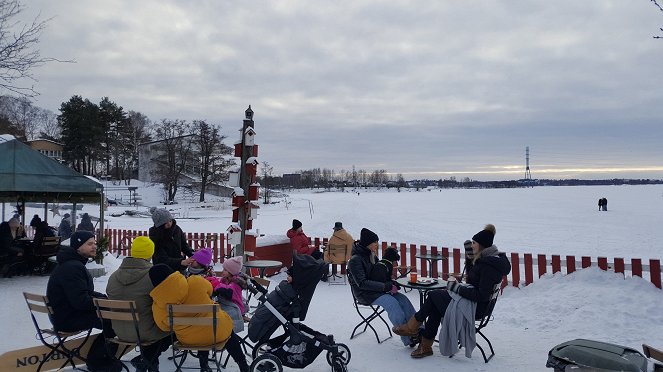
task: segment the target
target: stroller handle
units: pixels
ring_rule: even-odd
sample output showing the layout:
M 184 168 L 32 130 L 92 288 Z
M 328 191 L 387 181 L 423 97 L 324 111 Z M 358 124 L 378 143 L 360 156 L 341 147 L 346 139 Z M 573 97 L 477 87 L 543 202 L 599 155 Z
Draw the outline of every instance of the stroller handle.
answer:
M 259 283 L 255 280 L 249 276 L 248 280 L 247 285 L 249 291 L 255 295 L 259 294 L 257 293 L 263 293 L 261 294 L 266 295 L 268 291 Z

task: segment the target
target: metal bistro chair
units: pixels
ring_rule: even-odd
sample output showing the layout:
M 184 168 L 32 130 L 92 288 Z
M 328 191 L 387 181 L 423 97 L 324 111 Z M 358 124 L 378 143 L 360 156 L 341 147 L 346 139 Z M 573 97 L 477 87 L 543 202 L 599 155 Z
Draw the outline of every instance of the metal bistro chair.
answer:
M 326 247 L 324 254 L 324 261 L 329 264 L 334 265 L 342 265 L 347 264 L 346 258 L 348 249 L 346 245 L 339 245 L 331 244 Z M 343 283 L 338 283 L 334 280 L 328 280 L 329 285 L 336 284 L 346 284 L 346 277 L 337 274 L 332 270 L 331 278 L 343 278 Z
M 492 344 L 482 331 L 489 323 L 493 318 L 492 314 L 498 297 L 501 291 L 501 282 L 496 284 L 493 288 L 490 299 L 483 317 L 476 319 L 477 322 L 476 327 L 476 333 L 482 337 L 488 344 L 490 351 L 490 356 L 487 357 L 485 352 L 477 340 L 476 346 L 481 352 L 485 363 L 489 362 L 495 354 Z
M 46 328 L 41 324 L 45 323 L 44 318 L 48 318 L 51 325 L 50 318 L 54 313 L 46 296 L 30 293 L 22 292 L 30 312 L 32 320 L 40 340 L 50 350 L 41 360 L 37 368 L 37 372 L 41 371 L 42 366 L 56 354 L 60 354 L 66 359 L 59 369 L 63 369 L 66 365 L 70 364 L 72 368 L 76 369 L 74 358 L 86 363 L 86 359 L 80 355 L 80 351 L 89 339 L 92 329 L 69 332 L 56 331 L 54 328 Z M 79 344 L 70 349 L 64 343 L 69 340 L 83 340 Z
M 116 322 L 131 322 L 135 332 L 135 341 L 124 340 L 116 336 L 112 338 L 105 338 L 107 349 L 110 342 L 118 345 L 118 347 L 123 347 L 119 355 L 124 355 L 129 348 L 135 347 L 139 349 L 142 358 L 142 362 L 146 365 L 150 363 L 144 355 L 143 348 L 152 344 L 157 341 L 140 341 L 139 324 L 139 315 L 136 309 L 135 301 L 111 300 L 94 298 L 93 301 L 97 309 L 97 315 L 102 321 L 102 325 L 106 324 L 102 320 L 109 320 L 117 324 Z M 130 370 L 123 364 L 123 368 L 128 371 Z
M 199 370 L 199 367 L 182 367 L 188 355 L 194 352 L 205 351 L 210 351 L 211 353 L 209 360 L 215 364 L 217 371 L 223 370 L 222 360 L 222 352 L 225 345 L 225 341 L 216 341 L 216 332 L 218 325 L 218 319 L 217 314 L 222 311 L 220 304 L 216 304 L 184 305 L 168 304 L 168 319 L 172 342 L 172 359 L 178 372 L 184 369 L 194 369 Z M 174 326 L 201 326 L 208 327 L 213 337 L 213 342 L 209 345 L 197 346 L 184 344 L 176 339 Z M 196 316 L 201 313 L 211 313 L 212 317 L 202 317 Z
M 353 279 L 349 272 L 346 274 L 349 276 L 351 292 L 353 299 L 353 305 L 356 311 L 362 320 L 354 328 L 350 338 L 352 339 L 363 333 L 369 328 L 372 330 L 378 343 L 381 343 L 393 336 L 390 326 L 382 316 L 385 311 L 381 306 L 369 304 L 363 304 L 358 301 L 354 292 Z M 381 340 L 376 330 L 371 323 L 374 320 L 379 318 L 382 321 L 388 330 L 389 336 Z M 355 332 L 362 326 L 364 326 L 363 330 L 357 333 Z M 363 310 L 370 314 L 365 315 L 362 311 Z

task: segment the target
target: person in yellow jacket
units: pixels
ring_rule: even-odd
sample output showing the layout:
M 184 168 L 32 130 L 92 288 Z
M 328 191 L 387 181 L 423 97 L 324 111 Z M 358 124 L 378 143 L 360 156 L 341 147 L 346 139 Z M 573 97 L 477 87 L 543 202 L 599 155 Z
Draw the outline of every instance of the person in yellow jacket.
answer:
M 154 320 L 158 327 L 166 332 L 170 330 L 168 319 L 168 304 L 186 304 L 190 305 L 205 304 L 215 304 L 211 298 L 212 292 L 212 286 L 206 279 L 198 275 L 193 275 L 186 279 L 179 271 L 174 271 L 168 266 L 164 264 L 157 264 L 152 267 L 149 272 L 150 279 L 155 288 L 149 293 L 153 300 L 152 309 Z M 225 343 L 225 348 L 238 365 L 241 372 L 249 372 L 249 367 L 241 348 L 240 338 L 233 331 L 233 321 L 227 313 L 220 311 L 217 315 L 218 322 L 215 337 L 207 326 L 173 326 L 178 341 L 189 346 L 200 346 L 211 345 L 216 337 L 216 343 Z M 208 353 L 198 352 L 201 371 L 212 371 L 208 364 Z M 200 317 L 212 317 L 212 312 L 196 314 Z M 177 312 L 173 316 L 178 317 Z

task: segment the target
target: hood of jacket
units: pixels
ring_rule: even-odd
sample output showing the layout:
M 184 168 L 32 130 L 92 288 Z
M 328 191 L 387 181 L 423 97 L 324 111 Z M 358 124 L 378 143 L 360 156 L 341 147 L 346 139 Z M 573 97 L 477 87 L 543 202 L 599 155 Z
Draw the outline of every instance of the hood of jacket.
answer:
M 187 296 L 188 294 L 188 284 L 186 278 L 179 272 L 174 272 L 165 279 L 165 280 L 154 288 L 150 293 L 150 295 L 153 299 L 155 305 L 160 304 L 157 306 L 165 308 L 167 304 L 182 304 Z
M 123 260 L 119 268 L 114 273 L 118 282 L 125 286 L 134 284 L 141 280 L 147 275 L 149 274 L 149 270 L 152 266 L 151 262 L 144 259 L 131 257 L 125 257 Z
M 369 248 L 365 247 L 362 245 L 357 241 L 353 244 L 352 253 L 354 255 L 366 256 L 370 256 L 372 252 Z
M 288 238 L 292 238 L 297 235 L 302 234 L 303 234 L 303 232 L 299 232 L 291 229 L 289 229 L 286 234 Z
M 488 256 L 481 256 L 475 264 L 481 263 L 492 267 L 504 276 L 509 274 L 511 270 L 511 265 L 506 255 L 506 253 L 497 251 L 495 254 Z M 497 249 L 496 245 L 491 247 Z
M 68 261 L 79 261 L 84 265 L 88 262 L 88 258 L 81 255 L 75 250 L 70 247 L 62 247 L 58 253 L 56 259 L 58 264 L 62 264 Z

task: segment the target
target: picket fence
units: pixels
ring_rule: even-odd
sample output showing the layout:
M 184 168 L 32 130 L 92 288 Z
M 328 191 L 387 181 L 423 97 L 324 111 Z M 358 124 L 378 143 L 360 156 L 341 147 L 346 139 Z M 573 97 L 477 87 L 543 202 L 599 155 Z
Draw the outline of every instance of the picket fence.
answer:
M 549 255 L 525 253 L 509 253 L 512 269 L 510 274 L 504 278 L 503 286 L 511 285 L 516 287 L 529 285 L 544 275 L 558 273 L 569 274 L 579 269 L 596 266 L 603 270 L 619 273 L 625 276 L 637 276 L 649 281 L 661 290 L 661 259 L 655 259 L 644 260 L 637 258 L 626 259 L 618 257 L 614 258 L 567 255 Z M 389 242 L 381 242 L 381 249 L 382 253 L 389 247 L 397 248 L 401 256 L 400 269 L 403 273 L 408 270 L 416 269 L 420 276 L 446 279 L 450 273 L 461 273 L 464 265 L 464 255 L 459 248 L 453 248 Z M 232 247 L 227 241 L 224 233 L 187 233 L 187 239 L 191 247 L 195 250 L 207 247 L 213 249 L 213 260 L 216 264 L 233 255 Z M 147 235 L 147 231 L 110 229 L 106 229 L 105 234 L 109 239 L 109 252 L 117 256 L 125 256 L 130 254 L 131 244 L 135 237 Z M 439 254 L 444 258 L 437 261 L 429 268 L 429 262 L 424 259 L 415 258 L 418 253 L 423 254 Z M 327 238 L 314 238 L 310 242 L 318 247 L 327 245 Z M 339 265 L 332 270 L 345 274 L 345 265 Z

